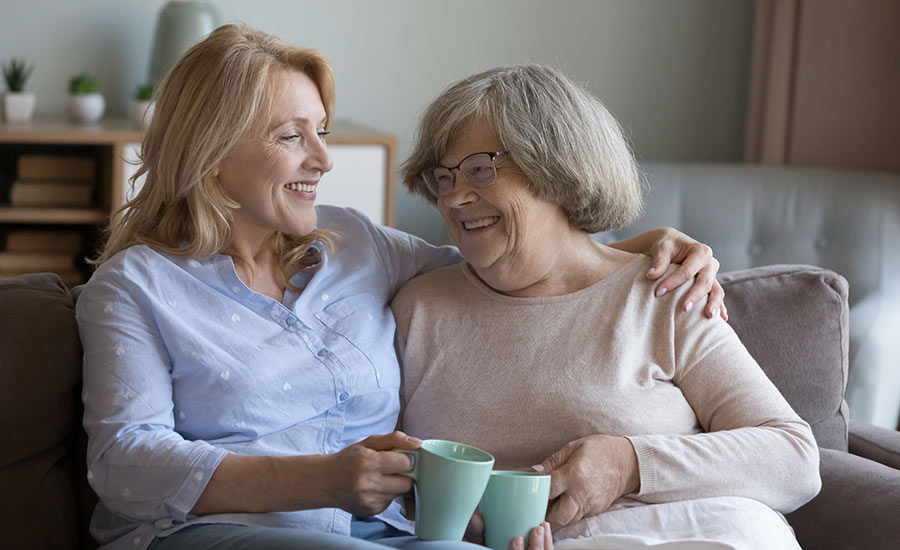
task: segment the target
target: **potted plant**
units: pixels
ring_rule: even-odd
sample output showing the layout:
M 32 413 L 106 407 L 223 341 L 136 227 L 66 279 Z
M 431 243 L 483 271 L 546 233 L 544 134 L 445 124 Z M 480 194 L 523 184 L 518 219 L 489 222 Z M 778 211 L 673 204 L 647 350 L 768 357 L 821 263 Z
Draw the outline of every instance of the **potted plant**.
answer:
M 105 101 L 104 96 L 100 94 L 96 79 L 87 73 L 83 73 L 70 80 L 69 85 L 70 94 L 69 107 L 69 113 L 74 121 L 84 123 L 92 123 L 98 121 L 103 115 L 105 108 Z
M 3 97 L 5 118 L 7 122 L 18 123 L 30 121 L 34 111 L 35 97 L 33 93 L 24 91 L 25 85 L 34 68 L 34 64 L 29 64 L 26 60 L 13 58 L 1 67 L 7 87 L 7 91 Z
M 152 101 L 154 86 L 151 84 L 144 84 L 137 87 L 134 98 L 131 104 L 130 113 L 132 119 L 137 126 L 143 129 L 150 125 L 154 109 L 154 105 Z

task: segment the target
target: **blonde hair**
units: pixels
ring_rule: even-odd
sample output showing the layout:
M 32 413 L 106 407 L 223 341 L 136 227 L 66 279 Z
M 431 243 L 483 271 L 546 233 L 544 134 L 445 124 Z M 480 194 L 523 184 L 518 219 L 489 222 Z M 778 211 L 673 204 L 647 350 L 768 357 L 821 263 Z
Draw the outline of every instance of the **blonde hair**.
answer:
M 277 75 L 283 70 L 296 70 L 308 75 L 317 87 L 330 124 L 334 108 L 335 88 L 333 72 L 327 60 L 315 50 L 297 47 L 269 34 L 240 25 L 225 25 L 214 30 L 208 37 L 185 53 L 164 79 L 155 98 L 155 114 L 142 142 L 140 165 L 131 182 L 147 178 L 137 195 L 116 212 L 119 222 L 111 226 L 107 243 L 95 263 L 101 263 L 130 246 L 145 244 L 165 253 L 200 258 L 227 251 L 232 231 L 232 210 L 240 206 L 225 196 L 213 174 L 215 168 L 244 137 L 262 133 L 271 122 Z M 275 233 L 272 246 L 281 267 L 282 284 L 288 284 L 287 268 L 314 269 L 320 262 L 323 249 L 313 245 L 320 241 L 330 248 L 335 236 L 326 232 L 314 231 L 302 236 Z
M 641 187 L 638 168 L 627 141 L 618 123 L 602 102 L 551 67 L 534 63 L 496 68 L 474 75 L 452 85 L 439 95 L 426 110 L 417 133 L 413 152 L 401 168 L 401 176 L 406 188 L 435 202 L 420 174 L 424 169 L 438 164 L 461 129 L 471 120 L 482 119 L 493 128 L 512 162 L 523 174 L 530 191 L 536 196 L 560 205 L 574 226 L 591 233 L 622 227 L 635 219 L 642 209 Z

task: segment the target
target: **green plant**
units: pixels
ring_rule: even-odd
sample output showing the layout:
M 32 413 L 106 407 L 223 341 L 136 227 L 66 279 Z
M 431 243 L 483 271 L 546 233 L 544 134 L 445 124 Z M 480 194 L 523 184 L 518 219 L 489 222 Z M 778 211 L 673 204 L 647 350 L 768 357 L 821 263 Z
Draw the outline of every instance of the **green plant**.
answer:
M 135 99 L 139 101 L 148 101 L 152 98 L 154 90 L 154 84 L 141 84 L 143 85 L 138 85 L 135 94 Z
M 99 87 L 95 78 L 87 73 L 82 73 L 77 76 L 72 78 L 69 83 L 69 89 L 72 94 L 84 94 L 95 93 L 99 91 Z
M 3 74 L 8 88 L 10 92 L 22 92 L 29 77 L 34 69 L 34 65 L 29 63 L 24 59 L 13 58 L 7 63 L 2 66 Z

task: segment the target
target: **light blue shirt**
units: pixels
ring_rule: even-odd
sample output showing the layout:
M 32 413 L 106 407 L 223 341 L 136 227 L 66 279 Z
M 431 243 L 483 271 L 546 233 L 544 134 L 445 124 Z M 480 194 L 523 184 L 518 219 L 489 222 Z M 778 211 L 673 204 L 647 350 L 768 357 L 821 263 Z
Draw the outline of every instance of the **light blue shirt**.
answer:
M 337 232 L 341 238 L 336 254 L 326 253 L 321 268 L 313 274 L 297 273 L 290 281 L 303 292 L 286 291 L 283 303 L 250 290 L 239 278 L 229 255 L 217 255 L 199 260 L 163 254 L 145 246 L 132 246 L 101 265 L 86 285 L 77 302 L 77 319 L 84 352 L 84 425 L 89 435 L 88 478 L 101 501 L 92 520 L 91 533 L 107 548 L 146 548 L 154 537 L 200 521 L 299 527 L 349 535 L 351 514 L 337 508 L 269 514 L 233 514 L 196 517 L 189 514 L 220 461 L 229 453 L 276 456 L 333 453 L 372 435 L 394 431 L 399 409 L 400 370 L 393 346 L 395 323 L 388 305 L 396 291 L 415 274 L 460 261 L 459 253 L 452 247 L 437 248 L 416 237 L 374 224 L 355 210 L 319 206 L 319 228 Z M 379 517 L 402 528 L 401 505 L 397 500 Z

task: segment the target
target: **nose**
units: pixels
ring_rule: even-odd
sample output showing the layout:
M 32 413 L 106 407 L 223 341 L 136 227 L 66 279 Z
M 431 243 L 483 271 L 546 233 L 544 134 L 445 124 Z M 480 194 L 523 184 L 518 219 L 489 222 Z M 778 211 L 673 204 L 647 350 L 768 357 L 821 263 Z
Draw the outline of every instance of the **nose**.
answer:
M 302 164 L 304 169 L 318 171 L 323 174 L 332 170 L 333 166 L 333 161 L 326 144 L 323 139 L 318 139 L 312 141 L 307 150 L 307 154 Z
M 456 208 L 476 202 L 479 197 L 476 187 L 472 186 L 466 177 L 462 172 L 456 171 L 455 176 L 454 185 L 447 194 L 438 199 L 446 206 L 452 208 Z

